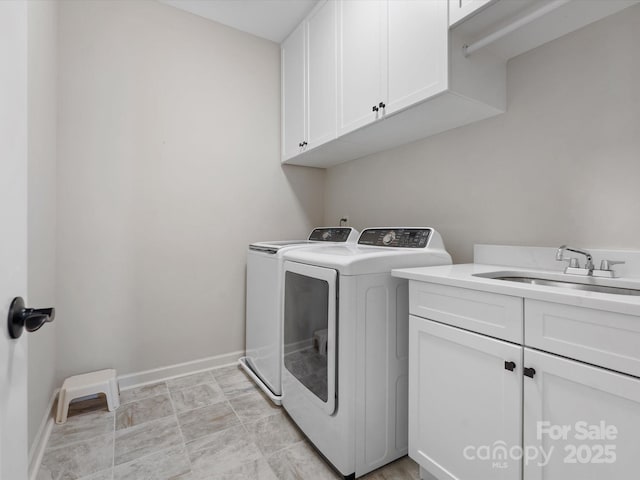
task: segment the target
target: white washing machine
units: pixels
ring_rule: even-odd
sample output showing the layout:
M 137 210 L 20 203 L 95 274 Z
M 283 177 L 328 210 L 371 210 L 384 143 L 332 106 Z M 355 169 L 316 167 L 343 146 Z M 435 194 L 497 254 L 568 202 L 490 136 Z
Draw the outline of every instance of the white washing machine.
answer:
M 304 247 L 315 247 L 332 244 L 355 243 L 359 233 L 351 227 L 335 227 L 333 228 L 316 228 L 310 234 L 307 240 L 298 240 L 259 242 L 250 245 L 247 256 L 246 326 L 246 356 L 239 359 L 239 364 L 274 403 L 280 406 L 281 390 L 282 332 L 281 320 L 282 278 L 283 256 L 285 252 Z
M 282 383 L 283 390 L 282 405 L 290 416 L 327 460 L 346 478 L 359 477 L 406 454 L 408 446 L 408 281 L 391 276 L 391 270 L 397 268 L 451 264 L 451 259 L 438 232 L 431 228 L 373 228 L 362 231 L 357 244 L 293 250 L 284 254 L 283 332 L 284 340 Z

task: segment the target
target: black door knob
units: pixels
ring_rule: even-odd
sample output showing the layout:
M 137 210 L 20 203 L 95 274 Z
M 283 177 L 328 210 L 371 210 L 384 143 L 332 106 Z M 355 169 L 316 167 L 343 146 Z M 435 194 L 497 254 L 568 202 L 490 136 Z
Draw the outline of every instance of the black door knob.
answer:
M 33 332 L 41 328 L 45 323 L 54 321 L 55 315 L 55 308 L 45 308 L 39 309 L 25 308 L 23 297 L 15 297 L 10 306 L 8 314 L 8 330 L 11 338 L 16 339 L 20 337 L 25 329 L 29 332 Z
M 386 106 L 384 102 L 380 102 L 379 104 L 379 108 L 380 108 L 384 109 Z
M 372 107 L 372 111 L 375 112 L 377 112 L 379 110 L 378 106 L 373 105 L 375 106 Z

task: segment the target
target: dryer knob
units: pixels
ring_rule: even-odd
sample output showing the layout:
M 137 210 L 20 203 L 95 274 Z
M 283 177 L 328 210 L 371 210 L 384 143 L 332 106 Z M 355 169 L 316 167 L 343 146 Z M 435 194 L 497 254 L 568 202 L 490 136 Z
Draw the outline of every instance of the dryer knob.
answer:
M 382 241 L 384 245 L 389 245 L 396 239 L 396 235 L 394 231 L 388 231 L 390 232 L 386 233 L 382 240 Z

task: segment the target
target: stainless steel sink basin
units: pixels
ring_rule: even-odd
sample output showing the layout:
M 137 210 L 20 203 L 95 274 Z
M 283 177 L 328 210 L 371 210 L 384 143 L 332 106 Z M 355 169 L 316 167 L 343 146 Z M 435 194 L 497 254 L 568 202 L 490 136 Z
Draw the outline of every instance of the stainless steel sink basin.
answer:
M 575 282 L 565 278 L 561 279 L 544 278 L 536 276 L 519 275 L 515 272 L 498 272 L 486 274 L 475 274 L 475 276 L 498 280 L 536 285 L 554 287 L 572 290 L 578 290 L 620 295 L 640 296 L 640 289 L 630 288 L 620 286 L 602 285 L 600 280 L 592 277 L 576 278 Z M 548 276 L 561 276 L 551 274 Z
M 496 277 L 494 279 L 536 285 L 549 286 L 575 290 L 591 291 L 595 292 L 622 295 L 631 295 L 640 296 L 640 290 L 616 287 L 568 282 L 543 279 L 531 277 Z

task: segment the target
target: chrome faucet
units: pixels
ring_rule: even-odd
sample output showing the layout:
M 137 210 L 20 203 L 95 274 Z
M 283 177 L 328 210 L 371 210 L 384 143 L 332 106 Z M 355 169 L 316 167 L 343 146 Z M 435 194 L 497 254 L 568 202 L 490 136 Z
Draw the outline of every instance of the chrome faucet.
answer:
M 589 252 L 582 250 L 573 248 L 566 245 L 563 245 L 557 249 L 556 256 L 556 261 L 568 261 L 569 265 L 565 269 L 564 273 L 578 275 L 583 275 L 592 276 L 594 269 L 594 265 L 592 256 Z M 564 251 L 568 251 L 584 255 L 586 258 L 586 265 L 582 269 L 577 258 L 564 258 Z

